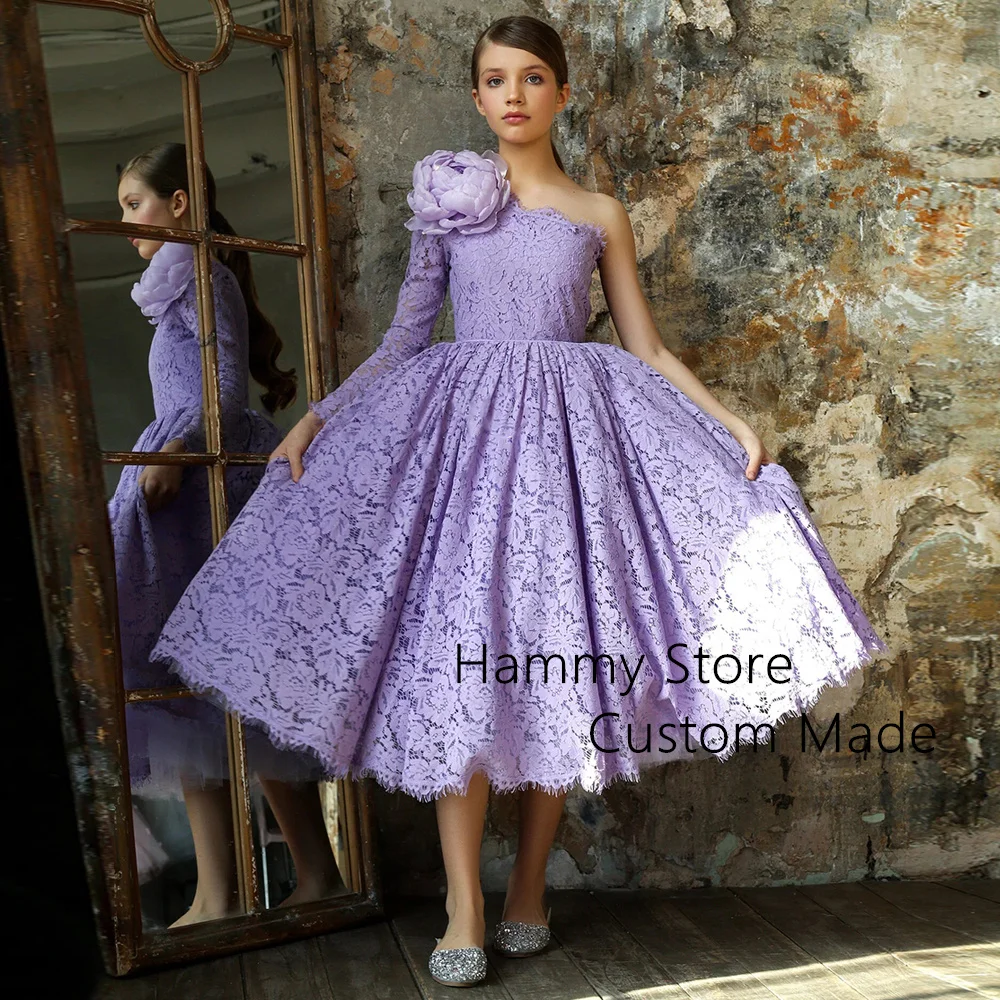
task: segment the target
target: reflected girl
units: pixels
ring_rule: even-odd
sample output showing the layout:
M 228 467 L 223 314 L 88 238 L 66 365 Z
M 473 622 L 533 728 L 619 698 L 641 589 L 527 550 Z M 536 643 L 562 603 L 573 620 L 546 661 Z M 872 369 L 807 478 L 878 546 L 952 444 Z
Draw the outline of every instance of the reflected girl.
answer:
M 125 466 L 108 508 L 115 550 L 121 646 L 125 689 L 156 688 L 178 683 L 163 666 L 149 663 L 149 653 L 172 608 L 213 548 L 206 468 L 202 466 Z M 191 907 L 173 926 L 234 913 L 237 903 L 228 761 L 223 713 L 207 702 L 191 697 L 127 705 L 126 716 L 132 791 L 164 796 L 182 786 L 198 868 L 198 887 Z M 206 450 L 202 400 L 202 367 L 193 246 L 134 237 L 130 241 L 148 265 L 131 296 L 156 329 L 150 346 L 149 369 L 155 416 L 132 450 L 171 453 Z M 228 452 L 272 453 L 284 434 L 268 417 L 249 407 L 249 375 L 264 387 L 261 403 L 270 414 L 291 404 L 297 392 L 296 374 L 276 366 L 283 342 L 259 307 L 248 253 L 225 248 L 211 261 L 219 378 L 222 442 Z M 342 886 L 330 847 L 314 782 L 321 772 L 310 758 L 274 748 L 259 731 L 247 729 L 248 760 L 260 779 L 296 866 L 299 881 L 290 903 L 326 895 Z M 118 198 L 124 222 L 192 229 L 185 146 L 168 142 L 131 159 L 119 172 Z M 264 465 L 226 467 L 226 490 L 230 520 L 236 516 L 259 484 Z M 217 233 L 235 233 L 215 204 L 215 181 L 207 169 L 208 223 Z

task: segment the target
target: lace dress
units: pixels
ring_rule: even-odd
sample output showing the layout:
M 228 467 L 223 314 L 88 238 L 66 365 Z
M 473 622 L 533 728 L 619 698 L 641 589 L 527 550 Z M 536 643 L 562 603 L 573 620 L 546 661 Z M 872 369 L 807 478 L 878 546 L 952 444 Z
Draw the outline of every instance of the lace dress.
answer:
M 192 685 L 267 728 L 278 744 L 312 750 L 330 776 L 364 776 L 424 800 L 466 789 L 473 773 L 483 771 L 495 789 L 601 790 L 616 779 L 637 780 L 646 766 L 710 755 L 724 761 L 737 747 L 737 724 L 777 723 L 812 706 L 825 687 L 841 683 L 884 645 L 839 575 L 790 474 L 778 463 L 764 466 L 755 482 L 744 477 L 747 454 L 726 429 L 644 361 L 617 346 L 585 341 L 593 271 L 606 245 L 603 230 L 546 208 L 527 209 L 511 195 L 485 232 L 414 233 L 394 319 L 375 353 L 324 399 L 310 406 L 326 421 L 304 455 L 304 476 L 294 484 L 286 460 L 278 460 L 175 608 L 152 654 Z M 757 655 L 754 680 L 728 683 L 735 669 L 725 660 L 714 683 L 697 682 L 699 644 L 714 657 Z M 430 344 L 430 334 L 447 292 L 453 304 L 455 341 Z M 793 669 L 759 680 L 768 657 L 787 654 Z
M 144 466 L 125 465 L 108 509 L 116 561 L 120 641 L 125 689 L 178 685 L 177 677 L 149 659 L 149 653 L 172 608 L 213 549 L 207 475 L 204 467 L 185 468 L 179 493 L 161 509 L 151 513 L 138 480 Z M 172 439 L 181 438 L 187 451 L 205 451 L 200 345 L 192 247 L 183 244 L 163 243 L 132 290 L 132 298 L 155 327 L 148 362 L 155 416 L 131 450 L 156 451 Z M 175 794 L 182 780 L 202 786 L 228 778 L 224 720 L 219 708 L 203 700 L 185 699 L 126 706 L 130 775 L 133 790 L 153 794 Z M 284 436 L 274 423 L 248 406 L 249 355 L 247 314 L 242 292 L 233 273 L 217 260 L 212 262 L 223 435 L 227 450 L 270 453 Z M 235 466 L 227 472 L 227 498 L 231 517 L 240 511 L 265 474 L 262 466 Z M 279 754 L 260 733 L 254 736 L 258 759 L 293 775 L 317 772 L 315 762 Z

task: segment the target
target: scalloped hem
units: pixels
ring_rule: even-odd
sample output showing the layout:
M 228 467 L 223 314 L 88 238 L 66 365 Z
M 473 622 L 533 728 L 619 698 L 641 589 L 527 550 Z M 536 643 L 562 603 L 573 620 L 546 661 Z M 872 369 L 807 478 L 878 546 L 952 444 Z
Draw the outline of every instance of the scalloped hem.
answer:
M 472 776 L 480 772 L 484 773 L 492 789 L 502 795 L 534 788 L 557 796 L 579 787 L 589 793 L 600 795 L 609 787 L 620 782 L 639 783 L 646 770 L 686 760 L 690 762 L 710 756 L 720 764 L 730 759 L 743 747 L 767 746 L 771 740 L 736 740 L 721 753 L 704 746 L 687 758 L 675 756 L 645 760 L 639 758 L 634 770 L 622 770 L 594 779 L 577 773 L 568 777 L 545 780 L 522 779 L 514 780 L 498 776 L 488 764 L 478 762 L 464 777 L 427 786 L 414 786 L 400 779 L 398 774 L 370 764 L 355 770 L 352 766 L 328 761 L 316 747 L 290 737 L 274 722 L 254 716 L 214 686 L 188 676 L 177 660 L 169 654 L 162 654 L 161 660 L 189 686 L 227 712 L 240 716 L 246 726 L 264 733 L 276 748 L 309 755 L 317 761 L 323 773 L 317 780 L 356 780 L 371 778 L 387 791 L 404 793 L 422 802 L 428 802 L 449 794 L 467 795 Z M 810 696 L 780 714 L 778 718 L 757 725 L 770 725 L 774 731 L 786 722 L 811 710 L 827 690 L 844 686 L 851 677 L 875 659 L 874 654 L 888 651 L 888 647 L 873 631 L 862 640 L 863 644 L 856 659 L 827 678 Z
M 874 662 L 876 653 L 888 652 L 888 647 L 875 633 L 864 638 L 856 659 L 843 666 L 814 689 L 810 697 L 799 700 L 796 705 L 780 713 L 777 719 L 759 723 L 756 726 L 770 725 L 775 731 L 788 721 L 804 715 L 814 708 L 829 689 L 843 688 L 852 677 L 866 666 Z M 771 740 L 748 740 L 735 740 L 725 751 L 718 753 L 706 748 L 720 763 L 728 760 L 743 747 L 767 746 Z

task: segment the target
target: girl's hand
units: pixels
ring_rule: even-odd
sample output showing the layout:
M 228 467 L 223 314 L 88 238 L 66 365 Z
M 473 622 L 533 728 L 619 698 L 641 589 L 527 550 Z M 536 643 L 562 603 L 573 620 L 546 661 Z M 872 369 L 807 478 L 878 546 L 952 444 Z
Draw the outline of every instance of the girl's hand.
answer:
M 159 510 L 171 502 L 180 490 L 185 467 L 178 465 L 144 467 L 137 480 L 139 487 L 143 489 L 148 509 L 151 513 Z M 185 450 L 183 440 L 178 438 L 167 443 L 159 451 L 166 453 L 179 453 Z
M 773 463 L 776 461 L 770 454 L 757 434 L 746 424 L 732 432 L 734 437 L 746 450 L 749 458 L 745 472 L 747 479 L 755 480 L 761 465 Z
M 268 465 L 278 458 L 283 457 L 289 461 L 292 480 L 297 483 L 303 474 L 302 456 L 324 424 L 323 420 L 309 410 L 290 431 L 269 457 Z

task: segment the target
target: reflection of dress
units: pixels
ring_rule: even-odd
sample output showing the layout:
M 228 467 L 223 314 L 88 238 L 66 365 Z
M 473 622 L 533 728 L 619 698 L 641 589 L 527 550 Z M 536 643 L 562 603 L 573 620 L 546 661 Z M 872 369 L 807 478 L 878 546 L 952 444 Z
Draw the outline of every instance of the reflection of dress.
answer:
M 781 464 L 766 464 L 755 481 L 745 479 L 746 452 L 728 430 L 644 361 L 615 345 L 585 342 L 592 272 L 604 248 L 603 231 L 548 208 L 526 209 L 512 196 L 487 232 L 415 233 L 393 323 L 376 353 L 314 409 L 327 420 L 304 456 L 305 475 L 295 484 L 284 461 L 272 463 L 260 487 L 179 602 L 151 655 L 238 712 L 266 724 L 277 743 L 313 749 L 332 775 L 367 775 L 424 800 L 467 788 L 470 776 L 481 769 L 499 791 L 525 787 L 602 789 L 614 779 L 637 780 L 640 767 L 691 757 L 679 728 L 673 749 L 659 725 L 694 722 L 692 747 L 703 725 L 722 724 L 732 744 L 738 723 L 778 722 L 813 705 L 824 687 L 840 683 L 884 646 L 835 568 L 795 483 Z M 696 683 L 698 642 L 713 656 L 762 654 L 751 686 Z M 455 315 L 455 341 L 430 345 L 430 333 L 449 289 Z M 782 651 L 792 659 L 791 684 L 759 682 L 762 661 Z M 575 655 L 615 656 L 614 681 L 602 660 L 595 680 L 588 660 L 574 680 Z M 569 673 L 564 681 L 557 658 L 532 661 L 529 684 L 522 670 L 532 653 L 564 656 Z M 669 656 L 675 642 L 690 646 L 672 653 L 693 670 L 686 683 Z M 633 749 L 643 748 L 646 723 L 652 725 L 651 753 L 632 753 L 626 738 L 630 722 Z M 622 654 L 638 674 L 631 690 L 620 666 Z M 704 746 L 719 750 L 719 730 L 708 729 Z
M 151 514 L 137 481 L 143 466 L 126 465 L 108 508 L 115 550 L 121 646 L 126 689 L 175 685 L 179 682 L 160 665 L 148 663 L 149 652 L 171 609 L 213 548 L 206 467 L 186 468 L 179 493 L 161 509 Z M 164 242 L 133 289 L 132 297 L 156 328 L 150 347 L 149 362 L 155 417 L 136 442 L 132 450 L 156 451 L 173 439 L 182 438 L 188 451 L 205 451 L 200 348 L 192 247 Z M 132 787 L 173 791 L 182 772 L 195 781 L 217 780 L 227 776 L 223 719 L 217 708 L 199 699 L 184 699 L 126 707 Z M 227 451 L 271 452 L 282 439 L 282 432 L 267 418 L 248 407 L 248 319 L 243 295 L 233 273 L 218 261 L 212 261 L 223 438 Z M 234 466 L 227 471 L 227 496 L 231 518 L 242 508 L 262 478 L 263 466 Z

